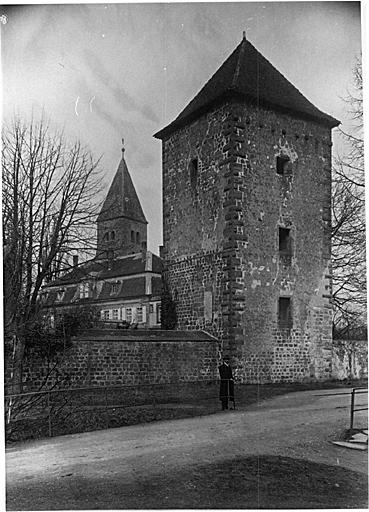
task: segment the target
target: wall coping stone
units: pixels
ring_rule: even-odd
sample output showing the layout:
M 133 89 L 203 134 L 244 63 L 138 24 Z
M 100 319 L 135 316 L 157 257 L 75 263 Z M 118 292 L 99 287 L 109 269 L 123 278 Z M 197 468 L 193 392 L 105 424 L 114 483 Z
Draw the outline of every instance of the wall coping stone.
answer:
M 190 331 L 170 330 L 153 330 L 139 329 L 135 330 L 125 329 L 90 329 L 73 338 L 74 341 L 109 341 L 124 342 L 128 341 L 139 342 L 196 342 L 219 342 L 217 338 L 206 332 L 201 330 Z

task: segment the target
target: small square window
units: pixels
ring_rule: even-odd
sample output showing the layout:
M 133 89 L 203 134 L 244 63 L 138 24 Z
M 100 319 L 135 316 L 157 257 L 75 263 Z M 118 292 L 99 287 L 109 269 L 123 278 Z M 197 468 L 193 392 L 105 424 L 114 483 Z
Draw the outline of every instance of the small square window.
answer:
M 291 328 L 292 326 L 292 317 L 291 298 L 287 297 L 280 297 L 278 303 L 278 321 L 279 327 L 284 328 Z

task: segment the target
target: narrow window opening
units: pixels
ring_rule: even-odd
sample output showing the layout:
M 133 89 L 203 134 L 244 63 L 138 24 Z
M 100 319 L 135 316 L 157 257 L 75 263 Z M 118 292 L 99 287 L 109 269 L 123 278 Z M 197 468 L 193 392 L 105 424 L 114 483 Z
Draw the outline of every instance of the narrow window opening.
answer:
M 291 328 L 292 326 L 292 315 L 291 302 L 291 298 L 285 297 L 280 297 L 278 303 L 278 321 L 279 327 L 284 328 Z
M 281 175 L 285 175 L 290 173 L 292 169 L 291 162 L 288 156 L 277 156 L 276 161 L 276 170 L 277 174 Z
M 131 232 L 131 242 L 134 242 L 135 240 L 135 234 L 133 230 Z
M 291 254 L 291 237 L 290 232 L 292 231 L 288 228 L 281 228 L 280 226 L 279 231 L 279 250 L 280 254 L 286 256 L 290 256 Z
M 111 240 L 115 240 L 115 231 L 112 231 L 110 237 Z
M 142 323 L 143 321 L 143 310 L 142 306 L 138 306 L 136 310 L 137 318 L 137 323 Z
M 139 244 L 140 242 L 140 233 L 138 232 L 136 232 L 136 243 Z
M 192 159 L 189 165 L 189 171 L 190 183 L 193 190 L 197 190 L 198 178 L 198 160 L 199 159 L 196 158 Z
M 109 234 L 110 233 L 106 232 L 103 237 L 104 242 L 105 241 L 108 241 L 109 239 Z

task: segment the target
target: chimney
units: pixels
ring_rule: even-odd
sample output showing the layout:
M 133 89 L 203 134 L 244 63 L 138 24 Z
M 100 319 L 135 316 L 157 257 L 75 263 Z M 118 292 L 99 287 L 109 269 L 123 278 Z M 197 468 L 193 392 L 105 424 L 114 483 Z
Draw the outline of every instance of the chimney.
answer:
M 78 255 L 73 255 L 73 267 L 74 267 L 78 266 Z

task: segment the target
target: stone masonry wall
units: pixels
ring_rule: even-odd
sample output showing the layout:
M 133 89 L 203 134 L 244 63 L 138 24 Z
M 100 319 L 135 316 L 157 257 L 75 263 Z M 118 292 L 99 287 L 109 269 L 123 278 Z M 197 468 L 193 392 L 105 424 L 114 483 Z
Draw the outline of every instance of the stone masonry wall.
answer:
M 243 300 L 236 317 L 237 327 L 234 343 L 239 364 L 239 372 L 244 380 L 261 382 L 326 379 L 331 375 L 331 303 L 330 248 L 330 199 L 331 145 L 330 130 L 317 124 L 244 104 L 233 105 L 234 126 L 230 134 L 236 134 L 237 140 L 229 144 L 228 157 L 235 161 L 231 164 L 233 181 L 232 185 L 234 205 L 242 208 L 234 225 L 234 237 L 237 255 L 237 288 Z M 293 324 L 288 328 L 282 328 L 278 321 L 278 301 L 280 297 L 291 298 Z M 279 228 L 289 228 L 292 240 L 291 254 L 287 256 L 279 253 Z M 280 176 L 276 171 L 276 156 L 287 156 L 290 161 L 289 173 Z
M 118 218 L 103 221 L 99 221 L 97 228 L 97 254 L 106 257 L 106 251 L 110 250 L 114 251 L 114 256 L 122 256 L 140 252 L 147 244 L 147 225 L 144 223 L 136 221 L 132 219 L 117 217 Z M 113 230 L 115 234 L 115 239 L 103 240 L 106 233 L 110 235 Z M 132 242 L 131 234 L 132 230 L 134 234 L 134 238 Z M 137 233 L 139 233 L 139 237 L 137 241 Z
M 248 382 L 294 381 L 326 379 L 331 375 L 332 346 L 331 335 L 331 279 L 330 258 L 331 134 L 329 129 L 318 124 L 242 103 L 227 103 L 172 134 L 163 143 L 164 256 L 170 288 L 176 293 L 179 328 L 205 326 L 221 338 L 224 351 L 232 355 L 238 379 Z M 293 324 L 283 329 L 278 320 L 278 301 L 280 297 L 291 298 Z M 213 277 L 220 286 L 212 297 L 214 322 L 209 326 L 204 317 L 206 288 Z M 279 253 L 279 228 L 290 229 L 292 244 L 291 253 L 287 258 Z M 283 176 L 276 173 L 276 156 L 289 156 L 291 170 Z M 198 158 L 197 182 L 191 175 L 191 160 Z M 198 265 L 202 260 L 204 271 Z
M 222 299 L 225 283 L 225 266 L 222 254 L 218 252 L 213 252 L 199 257 L 192 256 L 171 264 L 164 274 L 164 279 L 169 282 L 172 296 L 176 304 L 176 310 L 178 318 L 178 329 L 185 330 L 204 330 L 222 340 L 223 335 Z
M 128 341 L 115 336 L 111 340 L 108 335 L 105 340 L 74 340 L 73 346 L 57 357 L 48 361 L 32 354 L 26 360 L 24 366 L 24 391 L 38 390 L 52 368 L 47 387 L 54 385 L 56 381 L 60 382 L 59 387 L 66 387 L 129 385 L 167 383 L 211 380 L 217 378 L 218 345 L 215 339 L 191 341 L 187 340 L 155 341 L 140 339 L 136 341 Z
M 227 352 L 229 343 L 229 320 L 228 315 L 230 307 L 229 282 L 229 274 L 233 268 L 223 250 L 223 234 L 227 224 L 228 211 L 222 208 L 225 198 L 227 183 L 226 173 L 229 165 L 224 161 L 224 169 L 220 172 L 220 168 L 224 159 L 224 148 L 226 141 L 223 132 L 223 127 L 229 116 L 228 107 L 224 106 L 196 121 L 192 125 L 177 132 L 163 142 L 163 256 L 166 266 L 165 275 L 177 305 L 178 328 L 204 328 L 218 337 Z M 198 162 L 198 174 L 196 180 L 191 180 L 190 164 L 195 157 Z M 205 303 L 211 292 L 212 312 L 207 314 Z

